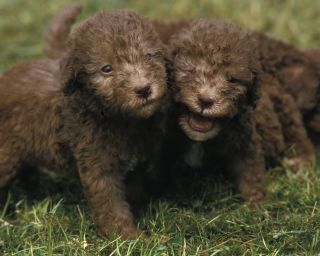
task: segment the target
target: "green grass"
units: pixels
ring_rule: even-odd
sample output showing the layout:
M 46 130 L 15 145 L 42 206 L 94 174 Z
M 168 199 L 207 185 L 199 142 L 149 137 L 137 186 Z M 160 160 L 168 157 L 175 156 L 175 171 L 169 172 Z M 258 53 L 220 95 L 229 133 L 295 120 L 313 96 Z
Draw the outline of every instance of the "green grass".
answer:
M 298 179 L 285 170 L 274 170 L 269 172 L 269 194 L 273 201 L 258 208 L 252 208 L 238 200 L 236 195 L 232 194 L 229 185 L 220 181 L 214 182 L 207 180 L 200 191 L 193 195 L 187 191 L 181 191 L 174 196 L 169 195 L 153 202 L 144 217 L 139 220 L 139 226 L 151 232 L 150 238 L 146 241 L 140 239 L 129 241 L 123 241 L 118 238 L 103 239 L 97 236 L 86 204 L 80 191 L 79 184 L 75 181 L 52 179 L 40 176 L 36 181 L 18 181 L 12 186 L 10 197 L 5 209 L 0 214 L 0 255 L 146 255 L 320 255 L 320 168 L 315 172 L 306 172 L 305 176 Z M 308 0 L 301 1 L 289 0 L 278 1 L 246 0 L 217 0 L 205 1 L 183 0 L 171 1 L 115 0 L 103 1 L 93 0 L 86 3 L 83 18 L 102 8 L 131 8 L 146 16 L 162 18 L 190 17 L 215 17 L 237 23 L 238 25 L 263 30 L 301 46 L 320 45 L 320 2 Z M 44 1 L 0 0 L 0 71 L 24 60 L 42 57 L 42 36 L 45 28 L 54 13 L 70 1 L 66 0 Z
M 251 207 L 239 201 L 236 196 L 231 193 L 229 185 L 221 182 L 212 182 L 206 181 L 206 185 L 194 195 L 187 191 L 179 191 L 174 197 L 169 195 L 151 204 L 146 214 L 139 222 L 140 227 L 151 232 L 149 240 L 145 241 L 140 239 L 129 241 L 122 241 L 118 238 L 108 239 L 97 237 L 89 212 L 82 195 L 76 192 L 81 189 L 77 182 L 69 182 L 42 177 L 39 189 L 32 189 L 22 186 L 22 181 L 16 182 L 12 188 L 12 198 L 8 199 L 7 212 L 0 213 L 0 251 L 5 255 L 149 255 L 288 255 L 317 255 L 320 251 L 320 211 L 319 207 L 320 195 L 320 171 L 307 173 L 304 177 L 297 179 L 288 172 L 281 172 L 274 170 L 268 173 L 270 183 L 269 189 L 272 202 L 256 208 Z M 37 182 L 31 181 L 31 187 L 36 187 Z

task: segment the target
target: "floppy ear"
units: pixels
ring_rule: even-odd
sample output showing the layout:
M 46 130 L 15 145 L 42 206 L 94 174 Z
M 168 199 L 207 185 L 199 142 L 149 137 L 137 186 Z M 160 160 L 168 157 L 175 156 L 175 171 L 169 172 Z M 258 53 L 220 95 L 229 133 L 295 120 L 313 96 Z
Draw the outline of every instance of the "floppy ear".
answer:
M 258 100 L 260 97 L 261 91 L 261 87 L 260 78 L 258 73 L 254 72 L 253 75 L 252 83 L 249 87 L 248 85 L 247 96 L 247 104 L 253 108 L 254 109 Z
M 260 54 L 259 47 L 257 40 L 254 34 L 250 33 L 244 38 L 246 38 L 247 44 L 248 45 L 247 50 L 250 50 L 247 53 L 250 59 L 249 69 L 251 70 L 252 76 L 252 83 L 248 86 L 247 93 L 247 105 L 255 109 L 258 100 L 259 100 L 261 93 L 261 88 L 265 78 L 265 74 L 262 66 Z
M 167 73 L 168 83 L 169 89 L 174 92 L 177 93 L 179 90 L 175 83 L 174 72 L 175 74 L 174 63 L 175 59 L 178 54 L 180 49 L 171 45 L 170 45 L 168 46 L 167 47 L 167 53 L 165 57 L 165 65 Z
M 70 52 L 68 52 L 60 62 L 61 78 L 64 93 L 67 95 L 73 94 L 76 90 L 82 87 L 85 83 L 85 74 L 81 69 L 80 64 L 75 55 Z

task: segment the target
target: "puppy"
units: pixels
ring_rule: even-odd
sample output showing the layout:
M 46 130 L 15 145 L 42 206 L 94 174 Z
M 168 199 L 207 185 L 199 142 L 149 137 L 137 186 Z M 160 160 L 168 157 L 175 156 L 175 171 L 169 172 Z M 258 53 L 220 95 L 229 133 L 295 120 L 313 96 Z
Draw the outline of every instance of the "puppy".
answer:
M 264 77 L 260 82 L 263 91 L 268 92 L 263 97 L 262 102 L 259 102 L 259 115 L 263 109 L 263 115 L 256 119 L 259 127 L 259 132 L 262 137 L 262 145 L 265 149 L 265 156 L 273 162 L 278 162 L 282 158 L 285 164 L 289 166 L 295 172 L 314 165 L 315 157 L 315 150 L 308 136 L 304 121 L 307 117 L 306 125 L 313 131 L 320 130 L 317 121 L 319 118 L 320 107 L 316 107 L 316 103 L 319 102 L 319 69 L 316 65 L 317 60 L 305 57 L 307 55 L 292 45 L 283 42 L 259 32 L 253 32 L 251 36 L 257 43 L 258 57 L 263 69 Z M 191 22 L 186 20 L 166 22 L 154 20 L 153 23 L 163 42 L 167 43 L 173 35 L 183 29 L 187 29 Z M 276 151 L 274 149 L 269 151 L 271 144 L 279 146 Z M 273 122 L 270 123 L 270 113 L 266 112 L 272 110 Z M 279 126 L 276 130 L 270 127 L 271 124 Z M 271 102 L 267 102 L 266 98 L 270 98 Z M 313 53 L 318 51 L 314 50 L 308 50 Z M 275 106 L 270 108 L 270 103 Z M 280 146 L 283 142 L 285 146 Z M 314 57 L 318 54 L 312 54 Z M 281 138 L 282 142 L 277 140 Z M 282 130 L 282 134 L 278 133 Z M 271 140 L 272 137 L 275 141 Z
M 162 117 L 157 119 L 154 126 L 163 130 L 162 136 L 156 146 L 157 150 L 153 153 L 152 168 L 147 165 L 140 165 L 128 174 L 124 182 L 126 189 L 126 198 L 135 216 L 142 216 L 145 208 L 150 200 L 150 196 L 161 191 L 158 187 L 159 179 L 163 179 L 166 180 L 165 176 L 162 172 L 162 170 L 166 170 L 170 168 L 170 163 L 173 159 L 168 159 L 166 152 L 168 152 L 168 148 L 163 150 L 164 145 L 169 145 L 170 139 L 166 131 L 168 119 L 166 115 L 162 115 Z M 81 4 L 73 4 L 65 7 L 54 16 L 47 29 L 44 42 L 44 52 L 47 57 L 51 59 L 58 59 L 64 57 L 67 51 L 67 40 L 69 36 L 71 28 L 82 8 Z M 165 108 L 168 108 L 170 104 L 169 97 L 167 97 Z
M 178 144 L 181 150 L 179 154 L 191 167 L 215 170 L 219 168 L 226 170 L 234 179 L 243 198 L 253 202 L 264 201 L 266 192 L 264 178 L 265 164 L 260 137 L 257 132 L 255 120 L 253 116 L 253 110 L 258 98 L 258 87 L 257 80 L 260 73 L 260 66 L 255 50 L 255 44 L 249 33 L 236 28 L 231 25 L 212 20 L 201 19 L 190 24 L 187 29 L 183 29 L 171 38 L 169 46 L 171 53 L 171 84 L 174 96 L 175 106 L 173 115 L 185 136 L 180 136 Z
M 0 188 L 4 188 L 15 176 L 18 170 L 26 163 L 35 166 L 45 166 L 52 170 L 74 170 L 78 172 L 87 200 L 91 207 L 93 216 L 100 232 L 106 236 L 116 230 L 124 237 L 137 236 L 137 231 L 129 206 L 124 197 L 125 188 L 123 182 L 125 176 L 139 164 L 149 165 L 149 161 L 153 160 L 162 135 L 161 122 L 157 121 L 164 115 L 166 92 L 166 73 L 164 59 L 164 48 L 151 24 L 134 12 L 119 10 L 120 11 L 101 12 L 83 22 L 72 32 L 63 58 L 57 61 L 41 60 L 16 66 L 0 76 Z

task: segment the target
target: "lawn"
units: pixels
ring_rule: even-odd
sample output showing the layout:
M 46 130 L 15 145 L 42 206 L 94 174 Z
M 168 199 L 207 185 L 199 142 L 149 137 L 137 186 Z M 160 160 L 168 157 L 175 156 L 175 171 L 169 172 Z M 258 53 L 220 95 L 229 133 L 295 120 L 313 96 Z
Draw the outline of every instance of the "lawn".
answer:
M 57 177 L 48 177 L 40 174 L 35 177 L 24 177 L 26 180 L 18 180 L 12 185 L 5 209 L 0 212 L 0 255 L 118 255 L 269 255 L 320 255 L 320 160 L 316 171 L 305 171 L 304 177 L 296 178 L 286 168 L 278 168 L 268 172 L 270 203 L 254 208 L 240 201 L 237 195 L 232 192 L 230 185 L 221 179 L 203 181 L 201 189 L 192 194 L 192 188 L 164 196 L 150 204 L 146 213 L 139 221 L 139 226 L 143 229 L 150 231 L 150 237 L 146 240 L 141 239 L 124 241 L 116 237 L 107 239 L 98 237 L 77 180 L 69 180 Z M 320 46 L 320 2 L 308 0 L 301 1 L 289 0 L 203 0 L 199 1 L 185 0 L 170 1 L 148 0 L 91 0 L 82 2 L 85 6 L 81 19 L 103 8 L 130 8 L 150 17 L 165 18 L 179 18 L 214 17 L 234 22 L 240 26 L 262 30 L 303 47 L 310 46 Z M 52 16 L 65 5 L 74 1 L 62 0 L 0 0 L 0 71 L 22 61 L 43 56 L 42 47 L 43 33 Z

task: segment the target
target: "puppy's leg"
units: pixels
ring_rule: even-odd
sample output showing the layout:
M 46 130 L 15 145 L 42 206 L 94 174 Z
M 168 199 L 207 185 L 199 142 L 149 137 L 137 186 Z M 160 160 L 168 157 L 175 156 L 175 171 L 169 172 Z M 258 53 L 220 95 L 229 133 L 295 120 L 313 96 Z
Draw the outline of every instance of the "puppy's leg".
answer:
M 111 154 L 105 154 L 107 161 L 103 161 L 95 156 L 85 157 L 85 153 L 84 156 L 79 163 L 79 171 L 81 182 L 83 186 L 86 197 L 91 207 L 93 216 L 100 232 L 104 235 L 108 235 L 117 230 L 123 238 L 130 237 L 134 237 L 138 236 L 136 227 L 133 221 L 133 217 L 128 204 L 125 200 L 124 188 L 123 187 L 122 178 L 117 169 L 117 161 L 112 160 Z
M 277 113 L 278 113 L 279 119 L 282 125 L 283 133 L 287 147 L 292 147 L 291 153 L 290 150 L 284 160 L 284 161 L 293 171 L 297 172 L 302 169 L 306 167 L 313 167 L 315 163 L 316 154 L 315 153 L 315 149 L 309 138 L 305 127 L 303 123 L 303 117 L 293 99 L 291 95 L 287 94 L 280 86 L 273 86 L 270 92 L 272 101 L 274 102 L 274 106 Z
M 252 203 L 257 203 L 262 202 L 266 200 L 265 172 L 265 162 L 259 136 L 253 128 L 253 133 L 249 139 L 247 144 L 243 150 L 245 153 L 240 155 L 234 156 L 231 162 L 230 170 L 232 174 L 235 179 L 238 189 L 242 197 Z

